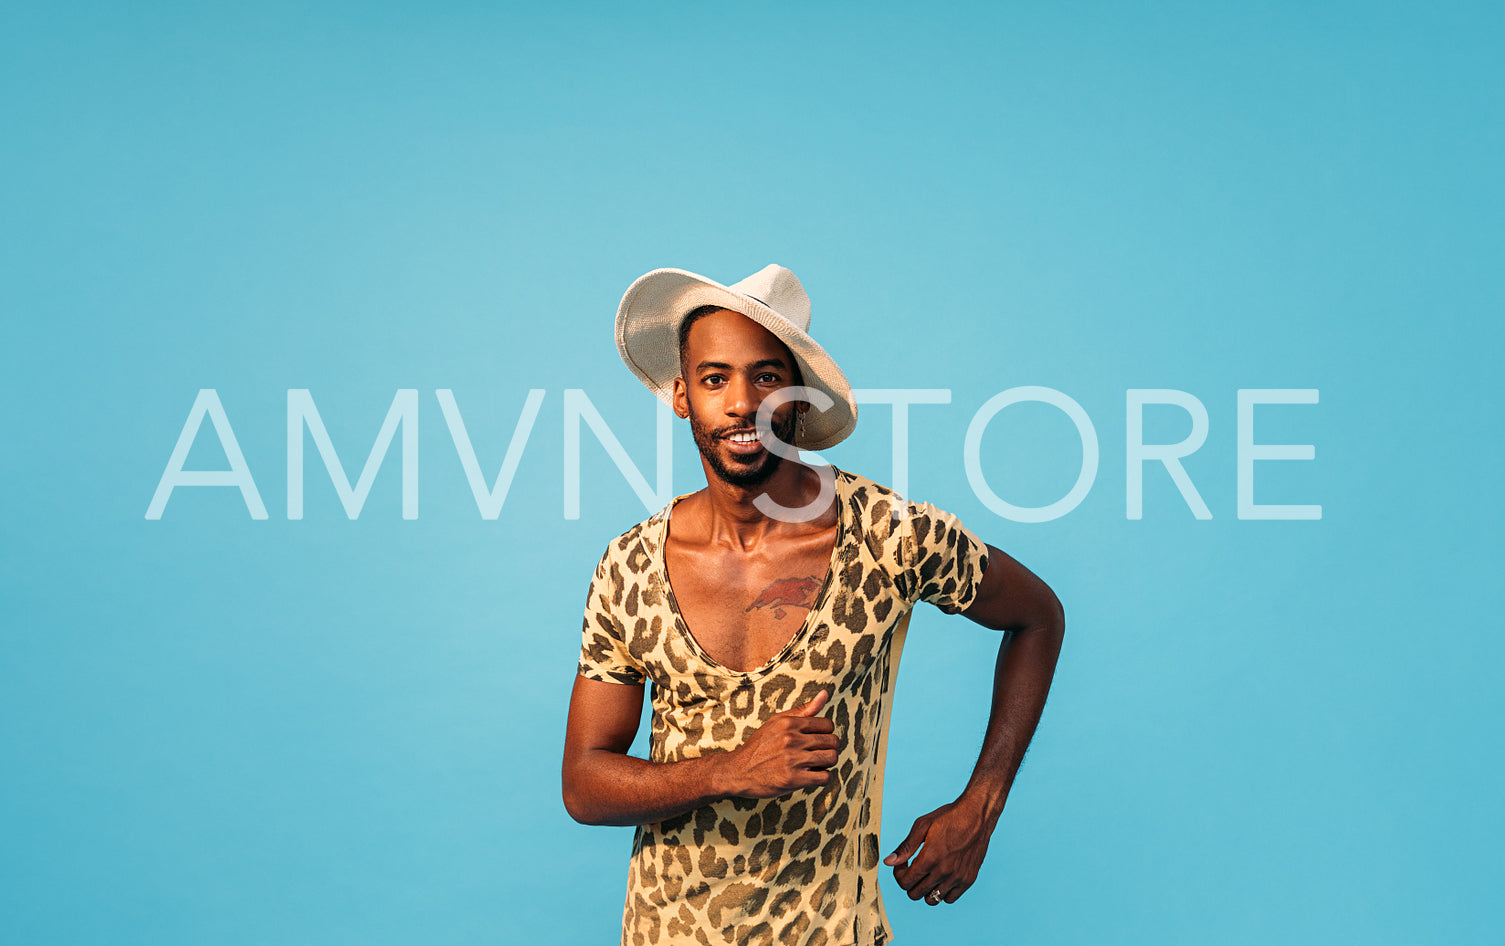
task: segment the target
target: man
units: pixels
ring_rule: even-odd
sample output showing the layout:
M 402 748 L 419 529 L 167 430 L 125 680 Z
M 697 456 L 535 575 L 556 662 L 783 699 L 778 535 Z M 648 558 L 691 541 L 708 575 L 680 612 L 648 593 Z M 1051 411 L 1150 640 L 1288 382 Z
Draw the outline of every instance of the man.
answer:
M 953 904 L 972 884 L 1046 698 L 1065 627 L 1060 602 L 1043 582 L 1003 552 L 980 541 L 953 516 L 843 470 L 805 466 L 787 445 L 818 451 L 844 439 L 856 424 L 856 407 L 847 378 L 808 333 L 809 299 L 791 271 L 772 265 L 730 287 L 681 270 L 656 270 L 634 282 L 616 317 L 618 348 L 631 370 L 690 424 L 708 480 L 705 489 L 679 498 L 611 543 L 595 571 L 587 602 L 579 667 L 571 699 L 563 765 L 563 800 L 572 817 L 587 824 L 636 825 L 623 926 L 623 944 L 883 944 L 892 938 L 877 884 L 881 791 L 892 681 L 913 603 L 923 600 L 1004 633 L 983 749 L 971 779 L 956 800 L 924 815 L 884 862 L 911 899 Z M 647 679 L 654 683 L 649 758 L 630 756 Z M 937 733 L 953 732 L 955 721 L 936 719 Z

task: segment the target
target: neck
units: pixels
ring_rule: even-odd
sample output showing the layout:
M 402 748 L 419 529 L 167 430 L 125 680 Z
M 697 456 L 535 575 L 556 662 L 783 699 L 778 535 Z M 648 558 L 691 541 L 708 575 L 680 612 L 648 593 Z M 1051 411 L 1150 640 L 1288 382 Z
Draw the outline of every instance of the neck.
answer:
M 769 533 L 786 526 L 783 522 L 765 515 L 756 505 L 757 497 L 765 495 L 780 506 L 794 508 L 806 506 L 817 498 L 820 486 L 818 473 L 801 462 L 785 459 L 768 479 L 756 486 L 744 487 L 727 483 L 716 476 L 708 464 L 703 463 L 707 477 L 706 500 L 706 514 L 711 536 L 724 538 L 745 548 Z

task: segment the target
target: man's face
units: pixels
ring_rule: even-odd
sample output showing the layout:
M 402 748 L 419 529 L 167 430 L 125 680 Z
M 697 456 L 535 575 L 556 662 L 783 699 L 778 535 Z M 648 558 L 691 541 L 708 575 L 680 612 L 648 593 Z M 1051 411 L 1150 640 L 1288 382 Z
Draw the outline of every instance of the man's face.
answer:
M 755 425 L 759 404 L 772 392 L 797 383 L 797 368 L 787 347 L 773 334 L 749 318 L 728 310 L 721 310 L 699 318 L 691 327 L 682 354 L 683 377 L 675 384 L 675 411 L 690 420 L 693 436 L 704 461 L 718 478 L 729 484 L 746 488 L 762 483 L 777 469 L 782 459 L 764 448 L 757 438 Z M 772 432 L 780 441 L 792 444 L 797 420 L 796 404 L 791 400 L 773 409 Z

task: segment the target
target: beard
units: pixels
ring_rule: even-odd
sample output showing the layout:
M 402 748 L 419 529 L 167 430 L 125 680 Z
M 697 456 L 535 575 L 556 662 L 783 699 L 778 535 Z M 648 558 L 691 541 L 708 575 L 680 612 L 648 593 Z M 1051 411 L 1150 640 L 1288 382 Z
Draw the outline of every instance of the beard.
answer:
M 762 452 L 746 460 L 738 458 L 725 459 L 719 451 L 719 444 L 723 435 L 730 432 L 747 429 L 746 425 L 734 424 L 713 430 L 699 418 L 691 406 L 689 413 L 692 434 L 700 454 L 717 478 L 730 485 L 747 489 L 762 484 L 779 468 L 783 458 L 765 448 Z M 797 419 L 797 411 L 789 408 L 781 419 L 776 412 L 770 425 L 774 437 L 786 444 L 793 444 Z

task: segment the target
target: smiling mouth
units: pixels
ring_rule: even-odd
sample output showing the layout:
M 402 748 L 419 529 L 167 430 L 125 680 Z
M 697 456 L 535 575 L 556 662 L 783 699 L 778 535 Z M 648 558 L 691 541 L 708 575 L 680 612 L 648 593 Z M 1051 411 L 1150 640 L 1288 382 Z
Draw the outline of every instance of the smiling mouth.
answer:
M 751 444 L 759 442 L 756 430 L 749 429 L 722 435 L 722 438 L 738 444 Z

